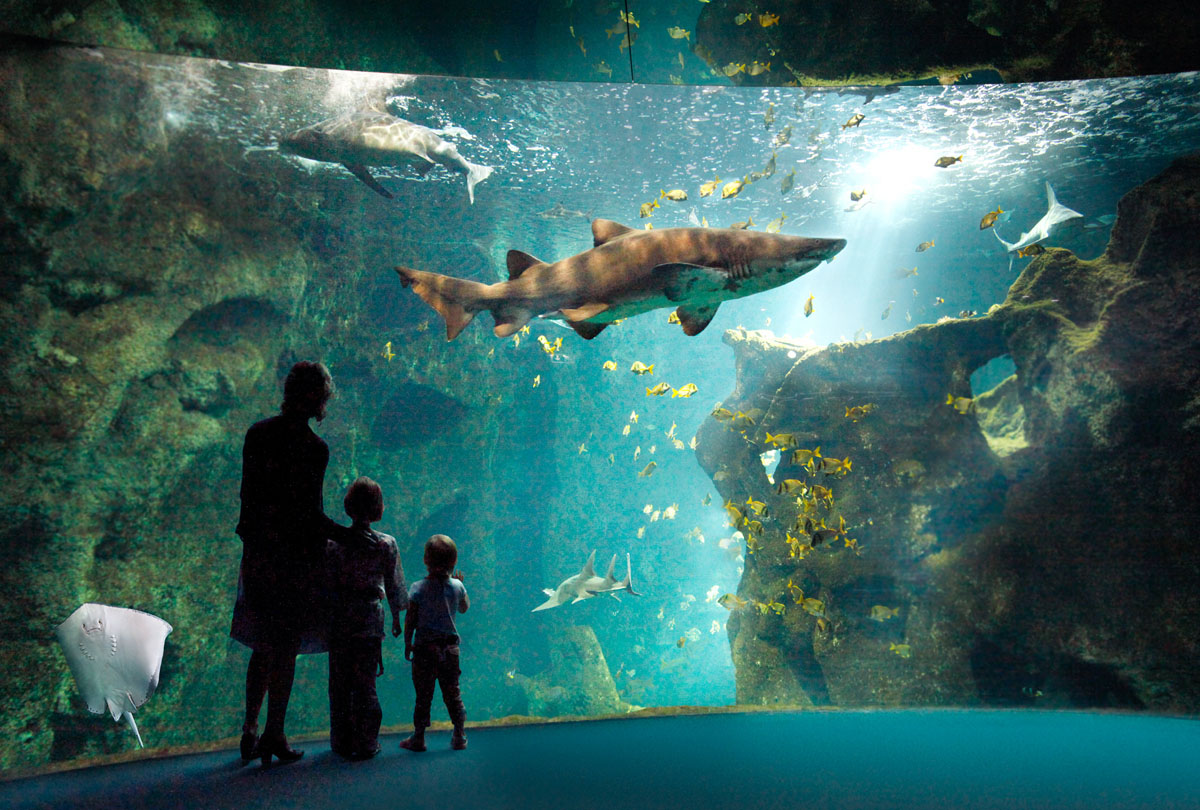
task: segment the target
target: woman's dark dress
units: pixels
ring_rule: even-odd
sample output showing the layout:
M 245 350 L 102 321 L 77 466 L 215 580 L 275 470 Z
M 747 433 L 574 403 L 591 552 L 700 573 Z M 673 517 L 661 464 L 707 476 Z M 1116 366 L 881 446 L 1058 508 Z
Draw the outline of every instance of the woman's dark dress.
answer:
M 323 480 L 329 456 L 328 445 L 309 428 L 307 420 L 280 414 L 251 425 L 244 442 L 240 519 L 236 530 L 243 542 L 243 554 L 230 636 L 252 649 L 296 647 L 300 653 L 325 652 L 328 648 L 323 618 L 327 612 L 320 605 L 323 590 L 322 575 L 326 539 L 334 536 L 341 527 L 323 513 Z

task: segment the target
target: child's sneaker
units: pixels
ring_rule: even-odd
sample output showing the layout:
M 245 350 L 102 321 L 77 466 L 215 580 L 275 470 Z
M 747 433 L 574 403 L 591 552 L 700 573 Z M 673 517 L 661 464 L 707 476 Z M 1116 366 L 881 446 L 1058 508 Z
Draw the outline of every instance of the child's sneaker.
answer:
M 400 747 L 407 750 L 415 752 L 422 752 L 426 751 L 426 746 L 422 735 L 413 734 L 413 735 L 400 742 Z
M 455 729 L 452 734 L 451 743 L 451 748 L 454 750 L 464 750 L 467 746 L 467 739 L 465 733 L 462 729 Z

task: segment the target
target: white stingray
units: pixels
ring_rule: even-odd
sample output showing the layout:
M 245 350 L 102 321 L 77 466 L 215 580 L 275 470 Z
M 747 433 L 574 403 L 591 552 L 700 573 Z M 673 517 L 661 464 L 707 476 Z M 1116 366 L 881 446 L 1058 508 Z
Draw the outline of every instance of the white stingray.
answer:
M 108 711 L 115 721 L 126 720 L 136 735 L 140 746 L 145 747 L 132 714 L 152 696 L 158 684 L 166 637 L 173 629 L 169 623 L 153 615 L 132 609 L 85 603 L 55 630 L 77 685 L 91 712 L 99 714 Z
M 595 550 L 593 550 L 580 572 L 566 579 L 555 589 L 544 589 L 544 593 L 550 598 L 530 612 L 535 612 L 558 606 L 569 602 L 574 603 L 594 596 L 601 593 L 606 593 L 616 598 L 615 591 L 624 590 L 633 595 L 641 595 L 632 589 L 630 555 L 627 554 L 627 574 L 623 580 L 617 581 L 614 576 L 614 571 L 617 555 L 613 555 L 605 577 L 598 577 L 594 569 Z
M 1048 181 L 1045 185 L 1047 195 L 1048 209 L 1046 213 L 1034 226 L 1030 231 L 1023 233 L 1016 243 L 1007 242 L 1001 238 L 993 226 L 992 231 L 1009 252 L 1015 252 L 1047 238 L 1054 226 L 1064 221 L 1084 216 L 1079 213 L 1060 204 L 1057 200 L 1053 190 Z

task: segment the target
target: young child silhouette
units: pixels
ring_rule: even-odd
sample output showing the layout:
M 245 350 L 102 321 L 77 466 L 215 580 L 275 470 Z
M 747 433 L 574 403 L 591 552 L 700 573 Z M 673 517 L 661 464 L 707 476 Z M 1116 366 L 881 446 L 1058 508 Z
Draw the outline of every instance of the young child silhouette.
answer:
M 378 736 L 382 714 L 376 691 L 376 679 L 382 672 L 381 646 L 384 633 L 384 614 L 382 602 L 385 594 L 392 614 L 392 634 L 397 637 L 401 634 L 400 612 L 408 603 L 396 541 L 392 536 L 371 530 L 370 524 L 381 519 L 383 511 L 382 492 L 377 483 L 366 477 L 360 477 L 349 487 L 343 505 L 354 523 L 340 543 L 328 542 L 327 554 L 332 600 L 329 653 L 330 743 L 334 752 L 349 759 L 368 759 L 379 753 Z
M 454 620 L 454 613 L 465 613 L 470 606 L 461 571 L 450 574 L 457 561 L 457 549 L 453 539 L 437 533 L 425 543 L 424 561 L 429 575 L 411 585 L 404 628 L 406 660 L 412 661 L 412 674 L 416 695 L 414 710 L 414 734 L 400 743 L 401 747 L 411 751 L 426 751 L 424 732 L 430 724 L 430 711 L 435 685 L 440 685 L 442 696 L 453 725 L 451 747 L 456 750 L 464 749 L 468 743 L 464 731 L 465 713 L 459 686 L 460 671 L 459 638 Z

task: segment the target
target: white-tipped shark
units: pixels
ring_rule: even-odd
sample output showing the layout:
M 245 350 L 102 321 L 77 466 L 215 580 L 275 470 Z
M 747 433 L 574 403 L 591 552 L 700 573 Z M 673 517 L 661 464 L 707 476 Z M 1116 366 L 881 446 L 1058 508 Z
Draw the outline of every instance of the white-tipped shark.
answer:
M 687 228 L 635 230 L 603 218 L 592 221 L 594 248 L 550 264 L 513 249 L 507 253 L 509 280 L 490 285 L 405 267 L 395 267 L 405 287 L 409 286 L 445 319 L 448 340 L 454 339 L 480 311 L 489 310 L 495 319 L 494 334 L 499 337 L 511 336 L 537 315 L 560 314 L 579 335 L 591 340 L 613 321 L 673 305 L 686 335 L 698 335 L 712 320 L 721 302 L 762 292 L 787 283 L 832 258 L 847 244 L 844 239 L 821 239 L 733 229 Z
M 313 160 L 340 163 L 373 190 L 390 200 L 393 195 L 379 184 L 368 170 L 367 166 L 398 166 L 413 165 L 421 175 L 439 164 L 466 175 L 469 198 L 472 203 L 474 186 L 492 174 L 491 167 L 471 163 L 460 156 L 455 145 L 443 139 L 433 130 L 376 110 L 367 110 L 332 118 L 298 130 L 282 137 L 279 150 Z
M 993 233 L 1009 252 L 1015 252 L 1047 238 L 1054 226 L 1064 221 L 1084 216 L 1079 213 L 1060 204 L 1050 184 L 1046 181 L 1045 186 L 1047 197 L 1048 209 L 1046 213 L 1034 226 L 1030 231 L 1023 233 L 1016 243 L 1009 243 L 1002 239 L 993 227 Z
M 606 593 L 616 598 L 616 591 L 624 590 L 633 595 L 642 595 L 632 589 L 630 555 L 626 554 L 627 562 L 627 573 L 623 580 L 617 581 L 614 576 L 614 571 L 617 555 L 614 554 L 604 577 L 597 576 L 594 567 L 596 551 L 593 550 L 580 572 L 566 579 L 555 589 L 544 589 L 544 593 L 549 596 L 548 600 L 530 612 L 535 612 L 555 607 L 569 602 L 573 603 L 587 599 L 602 593 Z

